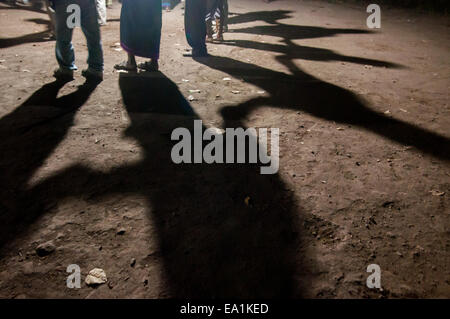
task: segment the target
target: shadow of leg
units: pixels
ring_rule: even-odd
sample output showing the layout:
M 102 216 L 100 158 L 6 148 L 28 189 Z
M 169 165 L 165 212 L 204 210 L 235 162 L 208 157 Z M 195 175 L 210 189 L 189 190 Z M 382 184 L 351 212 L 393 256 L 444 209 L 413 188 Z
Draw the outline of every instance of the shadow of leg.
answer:
M 96 87 L 87 82 L 78 88 L 75 92 L 60 98 L 56 98 L 58 92 L 65 83 L 56 81 L 45 85 L 37 91 L 19 107 L 11 113 L 0 119 L 0 133 L 2 137 L 0 144 L 0 151 L 2 155 L 0 162 L 0 175 L 2 176 L 0 188 L 0 247 L 17 234 L 21 232 L 41 214 L 45 211 L 47 205 L 46 198 L 41 198 L 30 197 L 27 191 L 27 182 L 35 172 L 63 139 L 72 124 L 76 112 L 86 101 Z

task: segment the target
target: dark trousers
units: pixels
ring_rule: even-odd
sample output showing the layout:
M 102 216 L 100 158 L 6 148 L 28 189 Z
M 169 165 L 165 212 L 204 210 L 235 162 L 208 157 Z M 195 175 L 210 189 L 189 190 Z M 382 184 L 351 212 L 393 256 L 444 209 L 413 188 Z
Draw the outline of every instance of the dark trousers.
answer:
M 190 46 L 196 51 L 201 52 L 206 52 L 206 24 L 205 20 L 206 14 L 206 0 L 186 0 L 185 7 L 185 29 L 187 41 Z

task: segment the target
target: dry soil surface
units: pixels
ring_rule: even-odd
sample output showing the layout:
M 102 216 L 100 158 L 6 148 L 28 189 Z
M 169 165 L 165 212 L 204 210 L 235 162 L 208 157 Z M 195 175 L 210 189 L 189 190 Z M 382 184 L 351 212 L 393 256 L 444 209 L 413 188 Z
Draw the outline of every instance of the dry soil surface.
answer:
M 78 70 L 75 81 L 62 87 L 51 78 L 55 67 L 54 42 L 46 38 L 48 24 L 45 12 L 0 3 L 0 176 L 1 250 L 0 269 L 0 298 L 103 298 L 234 297 L 381 298 L 450 297 L 449 218 L 450 192 L 449 17 L 382 7 L 382 29 L 374 31 L 367 28 L 365 7 L 314 1 L 284 1 L 230 0 L 230 24 L 223 43 L 209 44 L 210 58 L 195 59 L 181 56 L 187 47 L 184 33 L 182 4 L 163 14 L 163 25 L 160 73 L 116 73 L 112 66 L 126 58 L 118 46 L 120 5 L 108 10 L 109 22 L 102 29 L 106 79 L 96 88 L 85 86 Z M 170 159 L 172 129 L 192 126 L 193 119 L 202 119 L 204 127 L 280 128 L 280 171 L 275 175 L 261 175 L 257 164 L 174 164 Z M 84 68 L 87 55 L 85 39 L 78 28 L 73 35 L 79 69 Z M 103 268 L 109 282 L 97 287 L 88 287 L 83 281 L 92 268 Z M 366 287 L 367 265 L 380 265 L 382 291 Z M 73 263 L 81 267 L 81 289 L 68 289 L 66 268 Z M 35 249 L 46 242 L 44 250 Z

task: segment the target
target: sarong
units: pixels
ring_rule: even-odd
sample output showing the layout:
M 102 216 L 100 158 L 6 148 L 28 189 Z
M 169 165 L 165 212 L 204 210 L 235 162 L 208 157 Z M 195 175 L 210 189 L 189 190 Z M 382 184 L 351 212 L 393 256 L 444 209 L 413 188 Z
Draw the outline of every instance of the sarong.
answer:
M 121 46 L 125 51 L 136 56 L 154 59 L 159 59 L 162 22 L 162 7 L 161 0 L 123 0 L 121 12 L 120 32 Z

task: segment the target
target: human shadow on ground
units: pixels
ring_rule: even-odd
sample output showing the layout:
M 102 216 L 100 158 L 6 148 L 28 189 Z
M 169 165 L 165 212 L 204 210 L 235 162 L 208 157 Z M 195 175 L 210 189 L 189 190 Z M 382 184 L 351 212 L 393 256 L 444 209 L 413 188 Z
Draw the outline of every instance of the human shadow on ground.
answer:
M 352 63 L 364 65 L 369 65 L 377 67 L 396 68 L 404 68 L 403 66 L 394 63 L 373 59 L 342 55 L 334 51 L 326 49 L 303 46 L 295 44 L 291 41 L 285 41 L 286 45 L 280 44 L 275 44 L 244 40 L 228 40 L 218 43 L 222 45 L 234 46 L 247 49 L 251 49 L 271 52 L 283 54 L 283 59 L 300 59 L 314 61 L 321 61 L 325 62 L 336 61 Z
M 9 3 L 5 1 L 0 1 L 3 5 L 4 6 L 0 6 L 0 10 L 22 10 L 35 12 L 40 13 L 45 13 L 46 15 L 46 10 L 44 9 L 44 5 L 42 1 L 32 1 L 31 4 L 26 5 L 14 3 Z
M 198 62 L 212 68 L 228 74 L 260 88 L 267 92 L 269 96 L 253 98 L 236 106 L 226 106 L 221 109 L 221 114 L 227 120 L 244 121 L 251 112 L 259 107 L 266 106 L 296 110 L 305 112 L 322 119 L 339 123 L 357 126 L 404 145 L 413 146 L 424 152 L 445 160 L 450 160 L 450 142 L 448 138 L 406 122 L 389 117 L 374 111 L 365 105 L 364 100 L 347 90 L 321 80 L 299 69 L 291 60 L 279 57 L 279 62 L 285 65 L 290 70 L 291 74 L 280 72 L 232 59 L 228 57 L 211 56 L 207 58 L 196 58 Z
M 0 49 L 6 48 L 23 44 L 28 43 L 34 43 L 47 42 L 52 40 L 51 36 L 51 27 L 50 20 L 46 19 L 36 18 L 32 18 L 24 20 L 28 22 L 33 22 L 37 24 L 47 25 L 47 30 L 35 33 L 32 33 L 16 37 L 10 38 L 0 38 Z M 42 12 L 39 10 L 31 10 L 38 12 L 47 14 L 46 12 Z M 23 10 L 23 7 L 18 8 Z M 1 10 L 6 8 L 0 8 Z
M 230 16 L 228 19 L 228 24 L 236 24 L 247 23 L 257 21 L 263 21 L 270 24 L 275 24 L 279 20 L 290 18 L 293 11 L 289 10 L 275 10 L 271 11 L 255 11 L 243 13 L 237 13 L 229 12 Z
M 277 11 L 263 11 L 244 13 L 230 18 L 230 24 L 234 24 L 258 21 L 266 22 L 271 25 L 257 26 L 237 29 L 233 29 L 233 33 L 242 33 L 274 36 L 282 38 L 281 43 L 276 43 L 260 42 L 242 39 L 221 41 L 216 43 L 223 45 L 234 46 L 247 49 L 252 49 L 283 54 L 283 59 L 299 59 L 315 61 L 337 61 L 390 68 L 404 68 L 403 66 L 394 63 L 372 59 L 343 55 L 328 49 L 303 46 L 293 42 L 296 40 L 323 37 L 330 37 L 345 34 L 368 34 L 371 32 L 364 30 L 316 27 L 284 24 L 278 20 L 290 18 L 292 11 L 279 10 Z
M 49 35 L 50 30 L 46 30 L 36 33 L 34 33 L 21 36 L 12 38 L 0 38 L 0 49 L 2 49 L 27 43 L 36 43 L 52 41 L 50 36 Z
M 0 167 L 0 249 L 10 240 L 24 231 L 32 223 L 49 207 L 44 193 L 42 198 L 31 198 L 28 189 L 28 183 L 35 172 L 65 137 L 68 130 L 71 126 L 76 112 L 87 100 L 96 87 L 97 83 L 86 82 L 73 93 L 57 98 L 58 91 L 66 84 L 64 82 L 56 81 L 44 85 L 11 113 L 0 119 Z
M 341 34 L 367 34 L 367 31 L 350 29 L 332 29 L 320 27 L 301 26 L 285 24 L 279 21 L 290 17 L 291 11 L 284 11 L 280 10 L 271 15 L 267 11 L 241 14 L 230 22 L 234 24 L 259 20 L 271 25 L 256 26 L 237 29 L 233 32 L 238 32 L 268 36 L 275 36 L 281 38 L 281 44 L 274 44 L 245 40 L 231 40 L 223 44 L 245 48 L 256 49 L 280 53 L 275 59 L 289 70 L 290 74 L 276 71 L 225 57 L 213 56 L 206 58 L 198 58 L 197 61 L 209 67 L 229 74 L 246 82 L 257 86 L 266 91 L 269 96 L 253 98 L 237 106 L 227 106 L 221 109 L 221 113 L 225 119 L 231 120 L 242 121 L 254 110 L 262 106 L 267 106 L 292 109 L 306 112 L 314 116 L 327 120 L 360 127 L 399 143 L 415 147 L 421 151 L 446 160 L 450 159 L 449 139 L 433 132 L 374 111 L 366 106 L 366 102 L 361 98 L 347 90 L 321 80 L 301 70 L 292 60 L 297 59 L 303 59 L 319 61 L 328 61 L 335 60 L 361 64 L 368 64 L 379 67 L 396 68 L 404 68 L 404 66 L 384 61 L 341 55 L 330 50 L 300 46 L 294 40 L 333 36 Z
M 142 160 L 136 163 L 115 168 L 108 172 L 100 172 L 78 165 L 59 171 L 22 193 L 28 204 L 34 202 L 49 205 L 74 196 L 96 202 L 119 195 L 136 194 L 145 197 L 150 219 L 155 226 L 159 251 L 145 258 L 147 263 L 156 262 L 163 265 L 166 290 L 161 296 L 192 298 L 249 298 L 300 297 L 302 289 L 299 285 L 297 274 L 301 265 L 299 226 L 301 210 L 279 175 L 261 175 L 259 164 L 175 164 L 171 156 L 172 148 L 176 142 L 171 140 L 172 131 L 177 128 L 186 128 L 193 134 L 194 120 L 200 119 L 173 82 L 161 73 L 145 74 L 120 74 L 119 82 L 124 104 L 129 116 L 131 123 L 125 135 L 138 141 L 143 153 Z M 11 174 L 25 181 L 31 175 L 15 171 Z M 24 227 L 22 218 L 14 218 L 14 227 L 20 226 Z M 35 209 L 33 215 L 43 214 L 44 210 Z M 21 161 L 25 154 L 20 154 L 15 159 Z M 34 164 L 29 171 L 36 169 Z M 42 155 L 48 155 L 48 149 Z M 235 123 L 238 128 L 242 123 Z
M 260 11 L 244 13 L 233 16 L 228 19 L 228 24 L 238 24 L 259 21 L 267 23 L 269 25 L 261 25 L 239 28 L 233 28 L 232 33 L 245 33 L 249 34 L 270 36 L 293 40 L 318 38 L 323 37 L 329 37 L 344 34 L 370 34 L 372 31 L 356 29 L 342 28 L 327 28 L 319 26 L 315 26 L 293 25 L 280 22 L 280 20 L 291 18 L 293 11 L 283 10 L 278 10 L 274 11 Z

